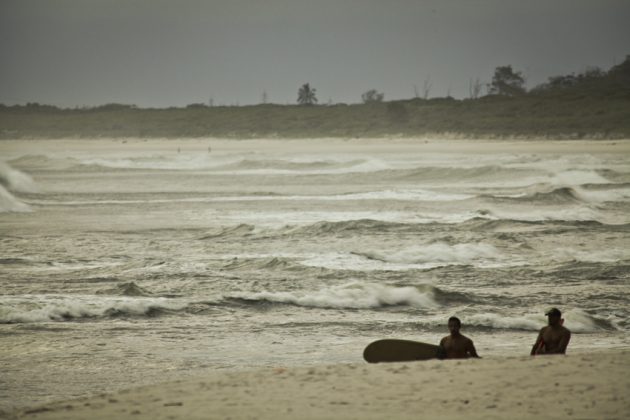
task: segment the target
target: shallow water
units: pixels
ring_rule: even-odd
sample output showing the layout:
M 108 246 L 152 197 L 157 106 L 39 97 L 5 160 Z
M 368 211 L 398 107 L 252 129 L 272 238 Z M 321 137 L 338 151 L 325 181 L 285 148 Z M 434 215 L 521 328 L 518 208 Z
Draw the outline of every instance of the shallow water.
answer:
M 452 315 L 459 316 L 481 355 L 527 354 L 549 306 L 559 306 L 573 335 L 570 351 L 630 346 L 630 156 L 622 153 L 580 153 L 568 145 L 560 152 L 469 151 L 452 148 L 427 153 L 394 147 L 368 148 L 359 143 L 337 148 L 322 142 L 320 147 L 265 147 L 255 142 L 207 147 L 207 141 L 133 142 L 92 141 L 68 150 L 63 142 L 50 142 L 42 151 L 35 142 L 0 144 L 0 349 L 0 407 L 9 408 L 193 375 L 209 370 L 361 361 L 362 348 L 375 338 L 394 337 L 436 342 L 446 333 L 445 320 Z

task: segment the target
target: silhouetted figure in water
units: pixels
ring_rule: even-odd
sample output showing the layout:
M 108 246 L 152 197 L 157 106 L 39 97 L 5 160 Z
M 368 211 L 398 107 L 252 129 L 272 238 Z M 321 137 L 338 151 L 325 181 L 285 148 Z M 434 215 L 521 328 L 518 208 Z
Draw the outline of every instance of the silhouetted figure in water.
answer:
M 440 358 L 452 359 L 461 358 L 471 358 L 469 357 L 479 358 L 472 340 L 460 333 L 461 321 L 456 317 L 451 317 L 448 321 L 448 328 L 450 332 L 450 335 L 443 338 L 439 345 L 439 352 Z
M 563 320 L 561 317 L 561 311 L 556 308 L 552 308 L 544 314 L 548 317 L 548 326 L 542 328 L 531 351 L 531 355 L 554 354 L 565 354 L 571 337 L 571 332 L 563 326 Z

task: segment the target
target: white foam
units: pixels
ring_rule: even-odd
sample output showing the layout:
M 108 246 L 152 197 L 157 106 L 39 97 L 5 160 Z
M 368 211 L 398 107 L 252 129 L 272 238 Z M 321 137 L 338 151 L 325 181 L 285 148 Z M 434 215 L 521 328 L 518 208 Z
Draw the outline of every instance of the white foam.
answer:
M 329 174 L 362 173 L 372 172 L 390 169 L 390 165 L 384 160 L 371 158 L 359 159 L 355 156 L 349 159 L 331 158 L 323 159 L 317 156 L 297 158 L 286 157 L 281 159 L 271 158 L 264 155 L 250 154 L 244 159 L 243 154 L 231 155 L 177 153 L 146 156 L 136 156 L 101 158 L 79 158 L 79 162 L 86 165 L 94 165 L 109 168 L 132 169 L 177 170 L 203 170 L 218 174 L 231 175 L 291 175 L 302 174 L 306 175 Z
M 28 212 L 32 209 L 26 204 L 21 201 L 14 196 L 1 185 L 0 186 L 0 212 Z
M 393 190 L 372 191 L 368 192 L 344 194 L 328 195 L 312 195 L 308 196 L 302 195 L 280 196 L 262 196 L 258 195 L 250 196 L 219 197 L 207 199 L 209 201 L 337 201 L 360 200 L 390 200 L 413 201 L 454 201 L 465 200 L 474 197 L 474 195 L 457 193 L 441 192 L 422 189 L 399 189 Z
M 577 188 L 576 191 L 581 199 L 591 202 L 605 202 L 626 201 L 630 201 L 630 189 L 624 188 L 615 189 L 599 190 L 586 190 L 582 188 Z
M 409 264 L 429 263 L 433 262 L 444 263 L 469 264 L 479 260 L 494 260 L 501 259 L 501 253 L 493 246 L 488 244 L 478 243 L 464 243 L 451 245 L 441 242 L 408 248 L 384 257 L 386 261 Z
M 571 248 L 561 248 L 554 250 L 554 258 L 562 261 L 573 260 L 583 262 L 598 262 L 607 263 L 621 261 L 630 260 L 630 249 L 624 249 L 616 248 L 592 250 L 579 250 Z
M 63 206 L 99 205 L 118 204 L 149 204 L 172 203 L 201 203 L 224 202 L 283 201 L 339 201 L 362 200 L 379 200 L 422 201 L 426 202 L 445 201 L 455 201 L 464 200 L 474 197 L 474 195 L 423 190 L 385 190 L 360 193 L 329 195 L 255 195 L 233 196 L 203 197 L 165 199 L 129 200 L 72 200 L 68 201 L 32 200 L 32 204 Z
M 538 331 L 547 324 L 547 319 L 544 315 L 544 309 L 540 308 L 535 314 L 530 313 L 522 316 L 514 316 L 502 315 L 491 313 L 479 314 L 475 314 L 467 316 L 462 316 L 462 324 L 467 325 L 495 328 L 498 329 L 521 329 L 525 330 Z M 584 311 L 579 309 L 569 309 L 563 313 L 564 323 L 563 325 L 573 332 L 583 333 L 594 332 L 603 329 L 597 326 L 595 318 Z
M 611 182 L 593 170 L 569 170 L 556 173 L 551 176 L 549 181 L 554 185 L 561 186 L 578 186 L 584 184 L 607 184 Z
M 300 264 L 310 267 L 316 267 L 337 270 L 368 271 L 386 270 L 389 271 L 403 271 L 411 269 L 426 269 L 438 267 L 444 265 L 439 263 L 413 264 L 402 264 L 390 263 L 377 259 L 368 258 L 364 255 L 341 253 L 320 253 L 300 261 Z
M 124 169 L 142 169 L 165 170 L 206 170 L 220 167 L 241 161 L 240 157 L 218 156 L 210 154 L 175 154 L 140 156 L 115 157 L 105 158 L 77 158 L 80 163 L 86 165 L 94 165 L 107 168 Z
M 388 190 L 349 194 L 342 195 L 324 196 L 319 199 L 336 201 L 345 200 L 390 200 L 413 201 L 454 201 L 465 200 L 474 197 L 474 195 L 457 193 L 442 192 L 423 189 L 402 189 L 398 190 Z
M 616 221 L 610 220 L 601 212 L 585 205 L 557 209 L 557 207 L 544 207 L 540 206 L 534 209 L 531 208 L 526 211 L 515 211 L 493 210 L 492 213 L 500 219 L 508 220 L 527 221 L 533 222 L 542 221 L 597 221 L 605 223 L 626 223 L 623 221 Z
M 24 173 L 9 166 L 6 162 L 0 161 L 0 212 L 27 212 L 32 210 L 29 206 L 14 196 L 10 191 L 17 192 L 35 192 L 37 189 L 31 177 Z
M 0 299 L 0 323 L 21 323 L 59 321 L 74 319 L 106 316 L 110 312 L 132 315 L 144 315 L 155 309 L 179 310 L 187 305 L 177 300 L 161 298 L 129 297 L 92 296 L 80 295 L 72 296 L 62 295 L 24 295 L 22 296 L 5 296 Z
M 490 220 L 497 220 L 497 218 L 488 212 L 466 211 L 459 213 L 432 213 L 428 212 L 420 213 L 405 211 L 328 211 L 263 212 L 248 212 L 236 211 L 225 213 L 217 213 L 215 216 L 220 223 L 229 224 L 247 223 L 259 226 L 276 227 L 290 225 L 306 225 L 321 222 L 338 222 L 362 220 L 373 220 L 386 222 L 423 224 L 434 223 L 445 223 L 452 224 L 464 222 L 476 218 L 482 218 Z
M 229 296 L 231 297 L 261 301 L 292 304 L 300 306 L 322 308 L 346 308 L 357 309 L 376 308 L 394 305 L 403 305 L 421 308 L 434 308 L 438 306 L 431 292 L 422 292 L 413 287 L 398 287 L 373 284 L 364 284 L 355 282 L 339 286 L 335 286 L 315 291 L 275 292 L 241 293 Z
M 11 167 L 7 163 L 0 161 L 0 186 L 4 186 L 7 189 L 14 192 L 23 192 L 28 193 L 33 192 L 37 192 L 37 188 L 32 178 L 28 175 Z
M 496 248 L 491 245 L 480 243 L 469 243 L 450 245 L 443 243 L 433 243 L 385 253 L 381 251 L 364 251 L 351 254 L 343 253 L 329 253 L 319 254 L 304 260 L 300 263 L 307 266 L 341 270 L 373 271 L 377 270 L 400 271 L 412 269 L 428 269 L 452 265 L 473 265 L 479 267 L 499 267 L 505 264 L 504 257 Z M 510 264 L 523 264 L 511 259 Z

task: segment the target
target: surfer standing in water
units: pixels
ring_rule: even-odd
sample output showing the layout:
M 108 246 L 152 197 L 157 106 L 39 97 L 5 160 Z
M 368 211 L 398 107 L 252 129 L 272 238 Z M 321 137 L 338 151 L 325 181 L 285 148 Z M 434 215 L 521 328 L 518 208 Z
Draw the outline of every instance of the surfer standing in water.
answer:
M 452 359 L 463 358 L 471 358 L 469 357 L 479 358 L 475 348 L 473 342 L 470 338 L 466 337 L 460 333 L 461 321 L 456 317 L 451 317 L 448 321 L 448 326 L 450 333 L 450 335 L 443 338 L 440 343 L 439 348 L 440 358 Z
M 564 320 L 561 317 L 561 312 L 558 308 L 553 308 L 544 314 L 548 317 L 548 326 L 542 328 L 531 351 L 531 355 L 552 354 L 565 354 L 571 337 L 571 332 L 562 325 Z

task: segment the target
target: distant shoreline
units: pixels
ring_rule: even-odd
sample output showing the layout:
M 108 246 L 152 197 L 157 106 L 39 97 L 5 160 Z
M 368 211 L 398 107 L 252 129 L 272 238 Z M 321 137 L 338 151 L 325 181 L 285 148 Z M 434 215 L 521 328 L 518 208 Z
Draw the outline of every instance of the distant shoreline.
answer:
M 630 138 L 614 140 L 598 140 L 524 139 L 516 140 L 494 139 L 481 139 L 473 140 L 463 139 L 411 138 L 393 137 L 385 139 L 381 138 L 335 138 L 289 139 L 265 138 L 236 140 L 227 138 L 206 137 L 169 139 L 165 138 L 122 138 L 76 139 L 10 139 L 0 140 L 0 156 L 9 161 L 20 156 L 52 153 L 60 148 L 77 153 L 90 153 L 98 155 L 111 152 L 112 147 L 131 153 L 161 153 L 204 154 L 242 153 L 255 151 L 274 153 L 320 153 L 325 152 L 330 154 L 357 153 L 400 153 L 404 154 L 459 153 L 470 153 L 499 154 L 505 153 L 576 154 L 630 154 Z
M 184 108 L 144 109 L 128 105 L 114 104 L 93 108 L 62 109 L 46 105 L 8 106 L 0 105 L 0 139 L 179 138 L 269 139 L 326 138 L 403 138 L 490 139 L 505 140 L 536 139 L 575 140 L 579 139 L 610 140 L 630 138 L 630 99 L 624 95 L 610 96 L 548 96 L 530 94 L 520 97 L 488 96 L 477 99 L 458 100 L 451 98 L 420 99 L 348 105 L 342 104 L 309 106 L 264 104 L 251 106 L 213 107 L 197 105 Z

